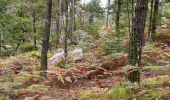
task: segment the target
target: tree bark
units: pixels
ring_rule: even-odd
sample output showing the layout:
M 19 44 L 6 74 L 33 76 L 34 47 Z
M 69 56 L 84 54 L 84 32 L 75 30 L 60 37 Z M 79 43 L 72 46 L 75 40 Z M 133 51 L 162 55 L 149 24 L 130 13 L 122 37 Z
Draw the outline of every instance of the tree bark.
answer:
M 151 38 L 154 42 L 156 33 L 156 29 L 158 22 L 158 16 L 159 4 L 159 0 L 155 0 L 154 5 L 153 19 L 151 25 Z
M 74 35 L 75 23 L 75 0 L 70 0 L 71 5 L 70 8 L 70 19 L 69 23 L 70 21 L 69 26 L 69 38 L 71 42 L 71 44 L 77 44 L 77 41 L 74 41 L 77 39 L 74 39 Z
M 155 0 L 151 0 L 151 4 L 150 15 L 150 19 L 148 32 L 148 36 L 149 40 L 151 36 L 151 30 L 153 17 L 153 7 L 154 3 L 153 5 L 154 1 Z
M 40 75 L 45 78 L 46 76 L 46 71 L 48 67 L 47 59 L 47 55 L 49 47 L 49 40 L 50 34 L 51 24 L 52 10 L 52 0 L 48 0 L 47 3 L 47 9 L 46 16 L 45 27 L 45 31 L 43 35 L 42 47 L 41 54 L 41 69 L 42 73 L 41 71 Z
M 65 34 L 64 47 L 64 67 L 67 67 L 68 55 L 68 32 L 69 28 L 68 25 L 69 27 L 68 21 L 69 23 L 68 12 L 68 1 L 66 1 L 66 3 L 65 8 L 66 6 L 65 10 L 66 8 L 65 17 L 66 17 L 65 24 Z
M 126 5 L 127 15 L 128 19 L 127 17 L 128 23 L 128 29 L 129 35 L 130 37 L 130 31 L 131 33 L 130 29 L 131 31 L 130 23 L 131 19 L 130 21 L 130 15 L 129 6 L 129 2 L 130 1 L 126 0 Z
M 55 12 L 57 12 L 56 25 L 57 32 L 56 35 L 56 48 L 58 48 L 60 43 L 58 42 L 60 42 L 61 28 L 61 0 L 57 0 L 57 11 Z
M 130 43 L 129 48 L 130 48 L 129 57 L 129 64 L 133 66 L 140 67 L 141 67 L 141 58 L 142 48 L 144 44 L 144 37 L 145 23 L 147 18 L 148 4 L 148 0 L 137 0 L 137 3 L 135 9 L 135 16 L 132 28 L 132 31 L 130 39 Z M 128 76 L 128 80 L 131 82 L 140 82 L 140 73 L 138 70 L 136 71 L 131 72 Z
M 115 28 L 115 32 L 117 33 L 121 32 L 120 31 L 119 27 L 120 28 L 119 22 L 120 18 L 121 4 L 121 0 L 115 0 L 116 8 L 116 18 L 115 22 L 116 22 Z
M 33 28 L 34 38 L 33 36 L 34 42 L 34 46 L 35 48 L 37 43 L 36 40 L 36 8 L 34 7 L 32 15 L 33 19 Z M 35 3 L 35 2 L 36 1 L 32 2 Z
M 110 8 L 110 0 L 108 0 L 108 2 L 107 12 L 106 19 L 106 29 L 108 29 L 109 24 L 109 20 Z
M 164 0 L 160 0 L 160 21 L 159 25 L 161 25 L 161 21 L 164 16 L 164 4 L 162 4 L 166 1 Z

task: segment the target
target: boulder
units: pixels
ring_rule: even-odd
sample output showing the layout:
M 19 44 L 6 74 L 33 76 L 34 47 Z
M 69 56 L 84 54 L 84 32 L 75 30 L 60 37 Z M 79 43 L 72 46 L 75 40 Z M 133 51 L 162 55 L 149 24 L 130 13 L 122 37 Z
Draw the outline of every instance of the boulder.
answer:
M 83 49 L 81 48 L 78 48 L 74 49 L 74 50 L 70 52 L 70 56 L 69 57 L 71 60 L 77 62 L 75 61 L 80 61 L 84 59 Z
M 69 51 L 68 54 L 68 60 L 70 61 L 74 61 L 74 62 L 83 60 L 84 58 L 83 49 L 81 48 L 76 48 L 72 51 Z M 54 55 L 50 58 L 48 62 L 50 66 L 51 65 L 55 65 L 53 64 L 57 65 L 61 62 L 63 61 L 64 57 L 64 49 L 58 49 Z
M 62 60 L 64 57 L 64 49 L 60 49 L 62 48 L 58 49 L 57 49 L 56 53 L 50 58 L 48 62 L 50 63 L 48 64 L 52 64 L 59 63 L 61 60 L 62 62 Z

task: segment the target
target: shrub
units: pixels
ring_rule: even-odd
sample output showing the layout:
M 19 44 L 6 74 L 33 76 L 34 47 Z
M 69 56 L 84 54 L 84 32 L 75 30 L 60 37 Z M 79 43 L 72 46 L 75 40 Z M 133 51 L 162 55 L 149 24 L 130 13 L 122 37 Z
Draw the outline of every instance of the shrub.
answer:
M 96 21 L 91 24 L 86 26 L 85 30 L 90 34 L 91 34 L 95 37 L 98 37 L 98 34 L 102 25 L 103 21 L 101 20 L 97 21 Z
M 37 58 L 40 57 L 40 53 L 37 51 L 32 51 L 25 54 L 29 57 L 33 57 Z
M 104 52 L 109 53 L 121 53 L 125 51 L 126 51 L 126 50 L 121 43 L 121 42 L 123 39 L 123 34 L 116 34 L 115 36 L 111 36 L 106 38 L 101 38 L 100 43 L 99 41 L 100 48 L 98 49 L 103 49 L 100 51 Z
M 31 43 L 23 43 L 23 44 L 19 46 L 19 50 L 24 53 L 25 52 L 34 51 L 32 50 L 37 50 L 38 48 L 33 46 Z
M 1 55 L 4 56 L 14 56 L 15 55 L 15 51 L 11 49 L 9 50 L 2 50 Z

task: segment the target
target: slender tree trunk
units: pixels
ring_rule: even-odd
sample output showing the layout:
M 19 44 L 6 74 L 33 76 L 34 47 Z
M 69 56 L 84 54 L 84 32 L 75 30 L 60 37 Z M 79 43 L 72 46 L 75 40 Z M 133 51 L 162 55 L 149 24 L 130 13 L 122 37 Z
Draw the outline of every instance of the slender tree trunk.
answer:
M 64 47 L 64 67 L 67 67 L 68 55 L 68 29 L 69 31 L 68 25 L 69 27 L 68 22 L 69 22 L 68 15 L 68 1 L 66 1 L 66 6 L 65 10 L 66 8 L 65 17 L 66 17 L 65 24 L 65 34 Z
M 153 19 L 151 25 L 151 38 L 154 42 L 156 33 L 156 29 L 158 22 L 158 14 L 159 4 L 159 0 L 155 0 L 154 5 Z
M 108 29 L 109 24 L 109 20 L 110 8 L 110 0 L 108 0 L 108 2 L 107 12 L 106 19 L 106 29 Z
M 61 28 L 61 0 L 57 0 L 57 12 L 56 25 L 57 32 L 56 37 L 56 48 L 58 48 L 60 43 L 58 42 L 60 42 Z
M 150 40 L 151 34 L 151 30 L 153 17 L 153 6 L 154 0 L 151 0 L 151 4 L 150 15 L 150 19 L 148 32 L 148 37 Z
M 134 2 L 135 0 L 131 0 L 131 5 L 132 5 L 132 20 L 134 19 Z M 132 22 L 134 22 L 132 21 Z
M 32 16 L 33 16 L 33 28 L 34 38 L 33 36 L 34 40 L 34 46 L 35 48 L 37 43 L 36 40 L 36 12 L 35 8 L 34 8 Z
M 76 0 L 74 0 L 74 31 L 76 31 L 76 15 L 75 17 L 76 13 Z
M 129 2 L 130 1 L 126 0 L 126 4 L 127 14 L 128 19 L 127 17 L 128 21 L 128 29 L 129 35 L 130 37 L 130 31 L 131 33 L 130 29 L 131 31 L 130 24 L 130 17 L 129 6 Z
M 120 31 L 119 27 L 120 28 L 119 22 L 120 18 L 121 4 L 121 0 L 115 0 L 116 8 L 116 22 L 115 20 L 116 23 L 115 28 L 115 32 L 117 33 L 121 32 Z
M 75 4 L 74 5 L 75 1 L 76 0 L 70 0 L 71 5 L 70 8 L 70 19 L 69 23 L 70 21 L 69 26 L 69 38 L 71 42 L 71 44 L 77 44 L 77 43 L 74 38 L 74 34 L 75 24 L 75 6 L 74 8 Z
M 132 31 L 130 39 L 130 45 L 129 49 L 130 47 L 129 58 L 129 64 L 133 66 L 141 67 L 141 58 L 142 48 L 144 44 L 144 37 L 145 23 L 147 18 L 148 4 L 148 0 L 137 0 L 137 3 L 135 9 L 135 14 L 134 23 L 132 27 Z M 131 72 L 130 72 L 128 76 L 128 80 L 131 82 L 140 82 L 140 74 L 139 70 L 135 70 Z
M 164 15 L 164 5 L 163 4 L 165 0 L 160 0 L 160 21 L 159 25 L 161 25 L 161 21 Z
M 46 16 L 45 27 L 45 31 L 43 35 L 42 47 L 41 54 L 41 71 L 43 71 L 39 74 L 43 77 L 46 77 L 46 71 L 48 67 L 46 66 L 48 66 L 47 59 L 47 55 L 49 47 L 49 40 L 50 34 L 51 24 L 52 10 L 52 0 L 48 0 L 47 3 L 47 9 Z

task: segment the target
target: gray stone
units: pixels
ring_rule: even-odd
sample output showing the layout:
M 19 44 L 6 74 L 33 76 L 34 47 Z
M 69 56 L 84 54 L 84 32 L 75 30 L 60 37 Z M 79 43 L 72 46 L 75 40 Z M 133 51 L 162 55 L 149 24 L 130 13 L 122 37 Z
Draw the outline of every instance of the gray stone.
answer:
M 82 48 L 76 48 L 72 51 L 69 51 L 68 54 L 68 60 L 71 61 L 76 61 L 74 62 L 79 61 L 80 61 L 84 59 L 84 55 L 83 50 Z M 61 62 L 62 60 L 63 62 L 64 56 L 64 49 L 58 49 L 54 55 L 48 60 L 49 65 L 54 65 L 55 63 L 55 65 Z
M 75 48 L 74 50 L 70 52 L 70 59 L 74 61 L 80 61 L 84 59 L 84 55 L 83 50 L 82 48 Z
M 64 57 L 64 49 L 60 49 L 62 48 L 58 49 L 57 49 L 56 53 L 50 58 L 48 62 L 49 62 L 50 66 L 52 64 L 54 64 L 61 61 Z

